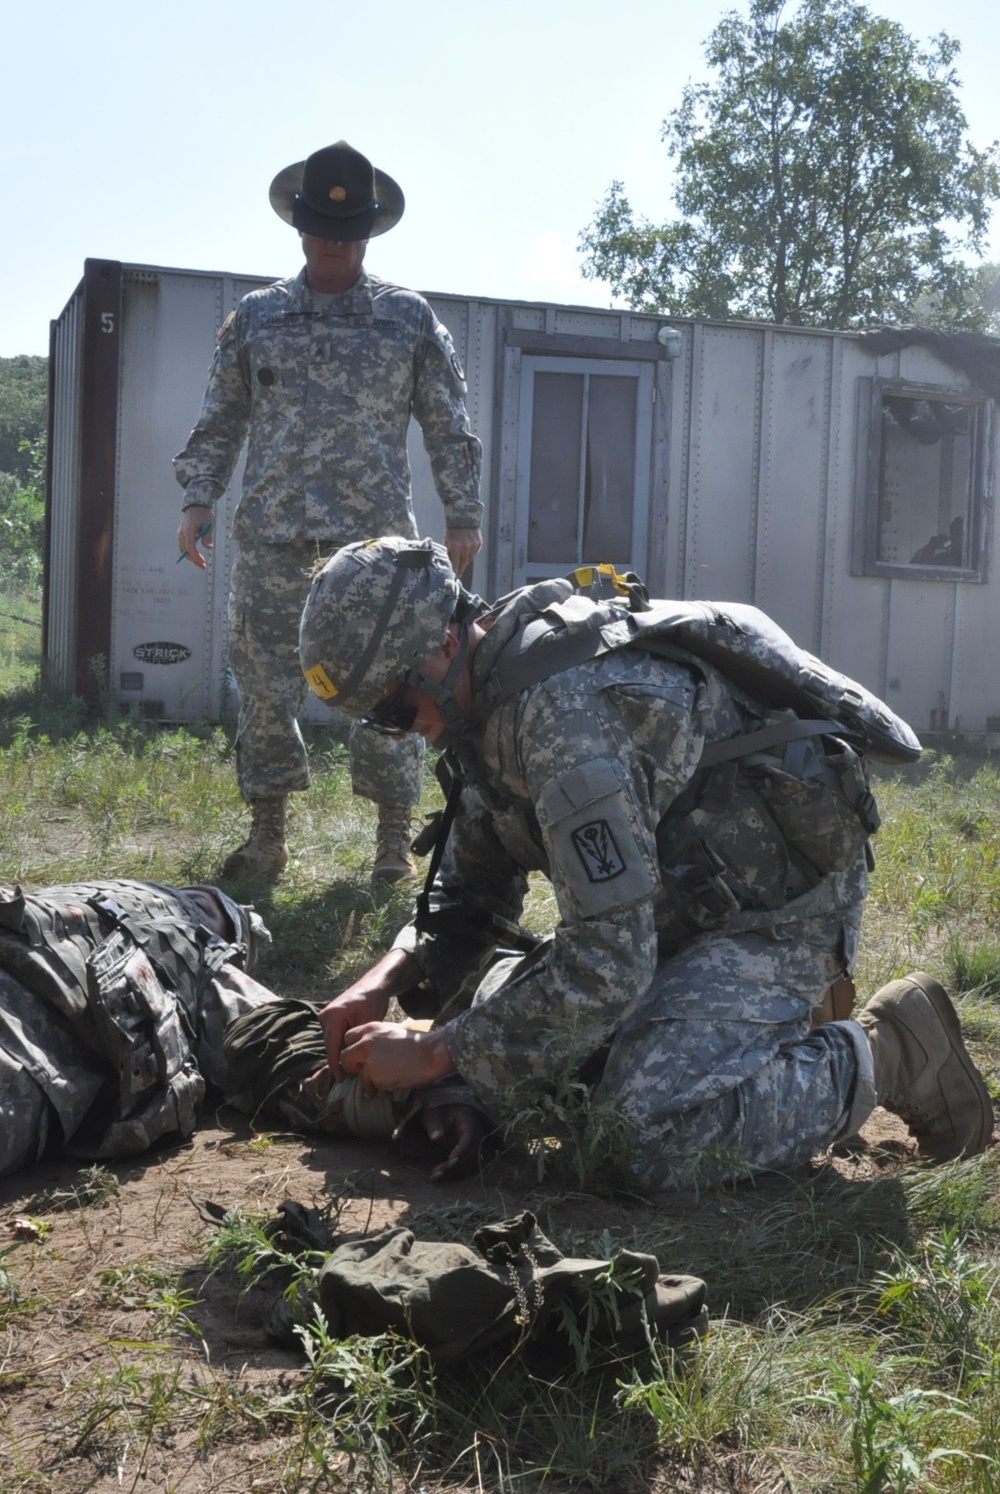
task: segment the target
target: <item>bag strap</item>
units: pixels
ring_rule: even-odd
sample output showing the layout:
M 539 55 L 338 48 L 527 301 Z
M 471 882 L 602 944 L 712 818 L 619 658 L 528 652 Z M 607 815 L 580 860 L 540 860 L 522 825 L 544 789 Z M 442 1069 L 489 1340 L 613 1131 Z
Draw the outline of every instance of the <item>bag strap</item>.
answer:
M 844 726 L 830 719 L 803 720 L 797 718 L 776 723 L 750 732 L 709 744 L 704 748 L 699 761 L 699 767 L 711 767 L 723 762 L 760 752 L 764 752 L 792 741 L 827 734 L 844 735 Z

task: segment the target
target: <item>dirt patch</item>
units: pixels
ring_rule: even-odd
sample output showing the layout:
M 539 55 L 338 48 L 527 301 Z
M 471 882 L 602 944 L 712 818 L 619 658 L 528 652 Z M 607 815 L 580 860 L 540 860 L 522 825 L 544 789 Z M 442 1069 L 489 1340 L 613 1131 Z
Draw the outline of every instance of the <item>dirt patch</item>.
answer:
M 207 1275 L 206 1252 L 213 1233 L 195 1206 L 201 1200 L 270 1216 L 286 1198 L 331 1210 L 338 1229 L 373 1231 L 398 1222 L 468 1240 L 478 1224 L 532 1206 L 555 1241 L 569 1251 L 604 1227 L 617 1242 L 649 1238 L 651 1232 L 674 1240 L 674 1258 L 661 1258 L 662 1269 L 699 1272 L 696 1243 L 729 1231 L 735 1240 L 798 1179 L 669 1202 L 609 1201 L 540 1189 L 524 1164 L 501 1158 L 479 1178 L 442 1187 L 429 1182 L 426 1169 L 374 1144 L 256 1137 L 227 1113 L 199 1128 L 189 1145 L 110 1167 L 119 1187 L 102 1200 L 71 1207 L 80 1185 L 80 1166 L 61 1160 L 5 1180 L 0 1190 L 0 1264 L 9 1274 L 7 1305 L 0 1315 L 0 1404 L 6 1468 L 3 1494 L 79 1494 L 83 1491 L 162 1490 L 177 1494 L 220 1494 L 296 1487 L 288 1481 L 302 1427 L 268 1413 L 301 1380 L 304 1356 L 275 1346 L 264 1331 L 269 1293 L 245 1287 L 229 1270 Z M 842 1148 L 823 1171 L 851 1190 L 892 1173 L 913 1153 L 903 1126 L 880 1110 L 857 1143 Z M 712 1310 L 722 1309 L 726 1283 L 710 1281 Z M 663 1487 L 712 1489 L 712 1483 L 679 1483 Z M 427 1491 L 447 1486 L 424 1478 Z

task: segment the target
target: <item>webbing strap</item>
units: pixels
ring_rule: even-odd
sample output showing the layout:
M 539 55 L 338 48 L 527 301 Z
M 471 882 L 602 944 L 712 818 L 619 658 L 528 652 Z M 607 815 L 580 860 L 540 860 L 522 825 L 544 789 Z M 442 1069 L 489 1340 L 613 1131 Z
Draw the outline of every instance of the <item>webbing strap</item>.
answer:
M 601 630 L 609 620 L 602 617 L 600 627 L 569 634 L 554 631 L 546 618 L 532 620 L 501 652 L 480 699 L 476 715 L 484 715 L 502 701 L 528 687 L 607 652 L 617 651 L 622 645 L 618 642 L 608 643 Z M 706 746 L 701 755 L 700 765 L 707 767 L 756 752 L 763 752 L 800 738 L 845 732 L 844 725 L 828 718 L 808 720 L 795 718 Z
M 524 689 L 620 646 L 607 643 L 600 630 L 609 620 L 603 616 L 598 627 L 573 633 L 556 633 L 546 618 L 533 619 L 502 650 L 487 681 L 478 693 L 475 715 L 482 718 L 499 703 Z
M 430 905 L 430 894 L 446 848 L 455 814 L 457 810 L 464 784 L 460 775 L 456 774 L 451 783 L 444 809 L 441 814 L 423 887 L 416 900 L 417 925 L 419 929 L 422 920 L 426 920 Z
M 814 720 L 801 720 L 796 718 L 771 725 L 708 745 L 704 748 L 699 761 L 699 767 L 708 767 L 740 757 L 766 751 L 794 740 L 826 734 L 843 734 L 844 726 L 830 719 Z
M 388 592 L 373 626 L 366 644 L 353 668 L 337 693 L 338 705 L 348 699 L 365 676 L 385 633 L 386 628 L 404 584 L 407 570 L 426 568 L 430 563 L 431 551 L 414 549 L 399 552 L 394 559 L 394 569 Z

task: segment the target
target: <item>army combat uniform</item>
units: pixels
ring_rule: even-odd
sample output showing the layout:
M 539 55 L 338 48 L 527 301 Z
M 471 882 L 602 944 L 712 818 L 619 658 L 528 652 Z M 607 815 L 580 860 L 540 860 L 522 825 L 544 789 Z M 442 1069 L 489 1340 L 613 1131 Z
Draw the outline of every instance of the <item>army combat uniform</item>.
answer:
M 426 924 L 405 929 L 396 946 L 413 953 L 440 999 L 452 1060 L 489 1114 L 507 1118 L 580 1069 L 596 1078 L 595 1103 L 622 1113 L 635 1129 L 634 1172 L 650 1187 L 676 1183 L 713 1155 L 749 1170 L 801 1164 L 835 1138 L 855 1132 L 876 1103 L 871 1053 L 856 1023 L 833 1023 L 811 1030 L 811 1012 L 829 985 L 852 967 L 860 931 L 869 826 L 849 814 L 855 832 L 845 835 L 838 807 L 819 792 L 805 840 L 820 869 L 779 828 L 767 800 L 781 774 L 781 753 L 699 767 L 705 746 L 756 730 L 767 713 L 717 669 L 678 650 L 675 660 L 626 647 L 564 670 L 507 697 L 478 717 L 460 756 L 470 778 Z M 532 870 L 548 877 L 558 902 L 559 925 L 535 953 L 502 959 L 475 985 L 496 944 L 496 918 L 518 920 Z M 530 587 L 499 611 L 473 657 L 473 701 L 484 701 L 498 654 L 534 611 Z M 851 749 L 824 735 L 801 747 L 802 760 L 835 782 L 841 770 L 865 777 Z M 839 826 L 827 836 L 827 810 Z
M 0 895 L 0 1174 L 34 1163 L 47 1151 L 60 1150 L 88 1158 L 113 1158 L 142 1151 L 162 1136 L 190 1134 L 207 1085 L 226 1091 L 226 1062 L 222 1037 L 231 1020 L 275 998 L 248 973 L 257 942 L 268 937 L 256 915 L 211 890 L 229 918 L 229 938 L 210 932 L 191 890 L 122 880 L 58 886 L 32 894 Z
M 214 503 L 225 489 L 248 439 L 246 468 L 232 532 L 238 546 L 230 594 L 230 658 L 240 692 L 237 774 L 244 799 L 271 798 L 309 787 L 308 766 L 297 721 L 306 692 L 297 657 L 299 617 L 315 561 L 345 543 L 383 533 L 416 535 L 405 438 L 411 413 L 420 425 L 448 527 L 475 528 L 480 525 L 480 443 L 471 432 L 464 403 L 465 381 L 449 335 L 422 297 L 364 272 L 344 294 L 321 295 L 308 287 L 305 272 L 245 296 L 220 333 L 200 418 L 174 467 L 185 492 L 184 506 Z M 413 804 L 419 799 L 422 741 L 412 737 L 399 741 L 354 732 L 350 751 L 354 790 L 382 804 Z

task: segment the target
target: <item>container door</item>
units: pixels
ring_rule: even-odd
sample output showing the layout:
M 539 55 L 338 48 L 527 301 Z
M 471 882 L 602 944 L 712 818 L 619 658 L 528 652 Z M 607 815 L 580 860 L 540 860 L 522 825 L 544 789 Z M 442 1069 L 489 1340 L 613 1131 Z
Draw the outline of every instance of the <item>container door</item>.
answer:
M 518 410 L 512 585 L 518 586 L 568 571 L 582 563 L 611 562 L 619 568 L 642 569 L 645 563 L 649 501 L 654 371 L 651 362 L 523 355 Z

